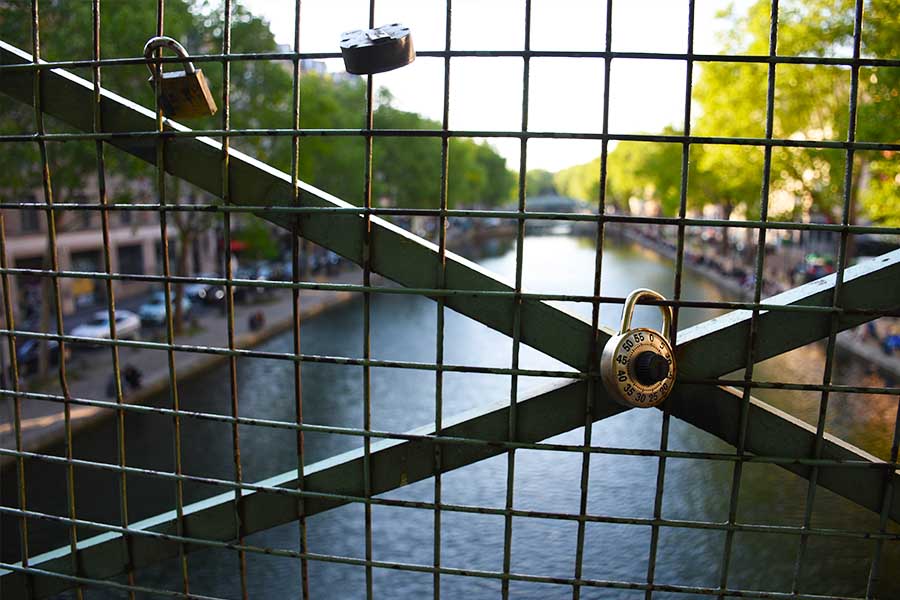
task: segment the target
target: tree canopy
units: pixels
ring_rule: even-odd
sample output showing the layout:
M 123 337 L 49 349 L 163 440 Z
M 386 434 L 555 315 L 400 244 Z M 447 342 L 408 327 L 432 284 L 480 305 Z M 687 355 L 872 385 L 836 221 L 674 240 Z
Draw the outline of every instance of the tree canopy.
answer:
M 377 138 L 374 145 L 374 197 L 398 206 L 437 207 L 440 195 L 441 163 L 439 138 Z M 292 66 L 289 61 L 232 61 L 231 66 L 231 127 L 236 128 L 291 128 L 293 90 Z M 491 205 L 505 202 L 513 196 L 515 179 L 494 149 L 485 143 L 456 139 L 450 141 L 448 190 L 451 205 Z M 364 141 L 358 136 L 309 136 L 301 139 L 300 178 L 350 202 L 361 203 L 364 172 Z M 365 123 L 365 87 L 362 79 L 307 72 L 300 77 L 301 128 L 360 129 Z M 92 19 L 90 3 L 44 0 L 41 4 L 41 57 L 48 61 L 92 58 Z M 164 33 L 177 39 L 193 54 L 221 53 L 224 21 L 221 3 L 204 0 L 166 0 Z M 146 40 L 156 34 L 156 8 L 153 2 L 116 2 L 103 5 L 100 24 L 102 58 L 139 56 Z M 59 202 L 81 193 L 96 170 L 92 141 L 49 145 L 54 191 Z M 235 1 L 233 7 L 231 52 L 235 53 L 273 52 L 279 50 L 268 24 Z M 27 193 L 40 187 L 40 159 L 34 144 L 8 144 L 5 150 L 5 173 L 0 188 Z M 102 86 L 146 106 L 154 106 L 153 94 L 144 65 L 103 67 Z M 284 170 L 290 168 L 290 136 L 239 136 L 231 139 L 233 146 Z M 0 2 L 0 38 L 29 52 L 32 48 L 28 1 Z M 393 107 L 389 93 L 383 93 L 374 117 L 377 129 L 435 129 L 440 124 Z M 31 129 L 33 110 L 0 95 L 0 132 L 22 133 Z M 141 175 L 152 177 L 152 169 L 113 149 L 106 160 L 109 173 L 128 179 Z M 201 67 L 218 102 L 224 71 L 218 62 L 203 62 Z M 220 128 L 220 115 L 191 120 L 188 125 L 200 129 Z M 67 126 L 47 117 L 49 131 L 68 131 Z M 127 200 L 124 188 L 111 201 Z M 76 73 L 90 79 L 90 70 L 79 69 Z
M 851 68 L 843 65 L 781 63 L 776 65 L 772 136 L 785 139 L 844 141 L 849 136 Z M 766 133 L 768 66 L 760 62 L 701 62 L 692 90 L 694 109 L 691 135 L 742 138 L 763 138 Z M 774 147 L 772 153 L 769 206 L 771 217 L 797 219 L 818 212 L 833 220 L 840 220 L 844 194 L 846 150 L 798 147 Z M 753 145 L 718 144 L 691 144 L 687 205 L 693 209 L 709 204 L 721 206 L 725 216 L 738 209 L 752 219 L 760 214 L 764 150 Z M 608 200 L 625 208 L 630 197 L 658 200 L 665 214 L 674 214 L 678 207 L 682 148 L 679 144 L 619 142 L 608 156 Z M 777 54 L 784 56 L 843 58 L 852 57 L 855 4 L 852 0 L 788 0 L 781 2 L 778 23 Z M 851 195 L 851 222 L 861 217 L 886 226 L 900 225 L 900 155 L 890 150 L 855 151 Z M 900 67 L 860 67 L 858 83 L 858 108 L 855 137 L 860 141 L 896 144 L 900 139 Z M 721 41 L 724 53 L 740 55 L 768 55 L 769 49 L 771 1 L 758 0 L 742 15 L 729 8 L 718 16 L 729 24 Z M 870 58 L 895 58 L 900 31 L 900 0 L 872 0 L 865 2 L 861 55 Z M 591 200 L 598 198 L 600 159 L 556 173 L 555 182 L 564 194 Z M 774 194 L 794 199 L 791 204 L 772 202 Z M 671 126 L 662 133 L 678 134 Z

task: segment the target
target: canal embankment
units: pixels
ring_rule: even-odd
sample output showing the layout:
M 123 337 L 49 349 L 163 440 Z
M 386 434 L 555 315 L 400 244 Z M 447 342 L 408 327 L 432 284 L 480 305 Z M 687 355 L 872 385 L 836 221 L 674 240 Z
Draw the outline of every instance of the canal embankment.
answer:
M 183 334 L 176 335 L 172 345 L 191 348 L 173 353 L 174 370 L 170 366 L 169 352 L 157 343 L 166 341 L 162 330 L 150 339 L 142 338 L 137 345 L 126 343 L 118 346 L 118 357 L 122 379 L 122 402 L 130 405 L 143 404 L 170 392 L 173 378 L 179 385 L 227 363 L 229 358 L 228 325 L 224 311 L 212 310 L 192 317 Z M 117 415 L 113 359 L 109 345 L 91 348 L 69 344 L 72 356 L 66 360 L 66 382 L 68 390 L 69 426 L 73 434 L 81 433 Z M 19 389 L 27 394 L 20 402 L 20 426 L 22 448 L 28 451 L 38 451 L 65 442 L 67 429 L 63 388 L 54 368 L 53 375 L 39 382 L 22 378 Z M 234 305 L 234 348 L 242 350 L 254 349 L 268 340 L 290 330 L 294 325 L 293 302 L 290 289 L 270 289 L 264 294 L 255 294 L 251 302 Z M 448 232 L 448 246 L 455 250 L 466 248 L 467 254 L 477 254 L 497 240 L 510 238 L 516 234 L 512 224 L 501 224 L 496 227 L 471 227 L 454 229 Z M 301 322 L 314 318 L 352 301 L 357 292 L 323 289 L 302 291 L 299 305 Z M 0 448 L 16 449 L 15 410 L 13 397 L 0 398 Z M 308 280 L 314 283 L 362 283 L 362 270 L 346 261 L 337 273 L 317 275 Z M 124 373 L 130 366 L 141 373 L 140 387 L 136 389 L 126 384 Z M 0 455 L 0 470 L 15 460 L 9 455 Z M 264 321 L 251 326 L 251 317 L 261 313 Z M 373 273 L 372 285 L 381 285 L 386 280 Z M 423 232 L 427 236 L 435 235 L 434 231 Z
M 112 353 L 108 346 L 91 348 L 74 347 L 71 357 L 66 362 L 66 374 L 69 396 L 69 422 L 73 434 L 82 432 L 115 415 L 117 411 L 110 404 L 115 402 Z M 23 449 L 35 451 L 63 442 L 66 435 L 65 401 L 57 376 L 42 382 L 21 381 L 22 391 L 31 394 L 20 402 L 20 426 Z M 228 348 L 226 315 L 219 311 L 208 311 L 186 324 L 186 333 L 175 336 L 174 345 L 193 349 L 194 351 L 174 351 L 174 370 L 179 384 L 211 370 L 229 361 L 229 354 L 218 350 Z M 234 349 L 251 349 L 291 329 L 294 324 L 294 307 L 290 289 L 272 289 L 254 303 L 236 304 L 234 314 Z M 123 402 L 127 404 L 142 404 L 159 395 L 169 393 L 172 376 L 168 351 L 164 348 L 153 348 L 153 342 L 165 341 L 161 335 L 142 347 L 137 345 L 119 345 L 118 352 L 120 371 L 132 366 L 141 373 L 141 386 L 137 389 L 130 388 L 122 378 Z M 327 289 L 302 292 L 299 305 L 300 322 L 314 318 L 353 300 L 354 292 Z M 16 449 L 16 438 L 13 398 L 3 399 L 0 427 L 0 448 Z M 353 268 L 323 279 L 319 283 L 360 283 L 360 270 Z M 251 325 L 251 316 L 263 314 L 264 324 Z M 4 455 L 0 457 L 0 469 L 13 461 L 12 456 Z M 379 283 L 376 275 L 372 283 Z
M 112 354 L 108 346 L 94 349 L 76 348 L 67 363 L 70 426 L 73 433 L 79 433 L 117 415 L 115 395 L 110 393 L 113 369 Z M 229 354 L 220 350 L 228 348 L 226 316 L 220 312 L 208 311 L 193 321 L 185 334 L 176 336 L 175 344 L 193 351 L 174 351 L 175 378 L 181 384 L 228 362 Z M 23 390 L 32 394 L 20 402 L 22 446 L 31 452 L 61 443 L 66 435 L 65 403 L 58 379 L 52 378 L 39 385 L 23 381 Z M 235 306 L 234 329 L 235 349 L 251 349 L 293 328 L 294 320 L 292 296 L 288 289 L 274 289 L 257 301 Z M 153 348 L 125 345 L 118 348 L 120 368 L 135 367 L 143 374 L 141 388 L 124 390 L 123 401 L 128 404 L 142 404 L 170 392 L 172 373 L 169 364 L 169 355 L 164 346 Z M 881 369 L 884 373 L 900 377 L 900 357 L 885 354 L 879 345 L 866 338 L 868 331 L 861 329 L 840 333 L 837 340 L 838 350 L 849 358 Z M 303 290 L 300 303 L 300 321 L 312 319 L 353 299 L 354 292 L 334 290 Z M 752 288 L 708 265 L 686 259 L 684 268 L 708 280 L 734 299 L 752 300 Z M 629 229 L 609 226 L 608 233 L 674 260 L 675 250 L 662 241 Z M 5 398 L 0 406 L 0 448 L 16 448 L 13 399 Z M 359 283 L 360 271 L 354 267 L 323 279 L 323 283 Z M 250 327 L 251 316 L 261 312 L 266 322 L 262 326 Z M 782 290 L 770 282 L 765 297 Z M 0 468 L 10 463 L 12 456 L 0 456 Z M 484 245 L 466 238 L 474 247 Z
M 836 339 L 837 352 L 852 356 L 895 377 L 900 377 L 900 356 L 896 353 L 886 355 L 878 341 L 882 338 L 895 326 L 896 319 L 885 317 L 873 325 L 874 331 L 863 326 L 839 333 Z M 731 276 L 716 268 L 708 261 L 700 262 L 686 259 L 683 264 L 685 268 L 707 279 L 739 301 L 753 301 L 754 287 L 752 280 L 742 283 L 738 278 Z M 633 228 L 608 225 L 607 232 L 622 239 L 638 244 L 672 260 L 676 259 L 676 249 L 664 241 Z M 771 278 L 763 282 L 763 299 L 787 290 L 786 285 Z

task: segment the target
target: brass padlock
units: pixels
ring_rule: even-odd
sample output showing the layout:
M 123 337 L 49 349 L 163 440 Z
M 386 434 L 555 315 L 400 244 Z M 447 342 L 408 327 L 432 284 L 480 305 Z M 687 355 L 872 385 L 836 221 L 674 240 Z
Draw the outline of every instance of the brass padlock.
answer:
M 217 107 L 202 71 L 194 67 L 185 48 L 177 41 L 170 37 L 159 36 L 149 39 L 144 48 L 144 54 L 151 76 L 148 80 L 152 87 L 157 80 L 160 89 L 159 102 L 164 114 L 171 118 L 192 118 L 216 114 Z M 163 72 L 162 64 L 154 64 L 152 55 L 158 48 L 170 48 L 183 60 L 184 70 L 167 73 Z
M 636 289 L 626 298 L 619 334 L 609 339 L 602 352 L 600 370 L 603 383 L 610 395 L 619 403 L 629 407 L 652 407 L 661 404 L 672 390 L 677 371 L 673 348 L 670 341 L 672 316 L 671 307 L 659 306 L 663 316 L 663 333 L 647 328 L 631 328 L 632 313 L 638 300 L 643 297 L 666 300 L 660 293 L 647 289 Z

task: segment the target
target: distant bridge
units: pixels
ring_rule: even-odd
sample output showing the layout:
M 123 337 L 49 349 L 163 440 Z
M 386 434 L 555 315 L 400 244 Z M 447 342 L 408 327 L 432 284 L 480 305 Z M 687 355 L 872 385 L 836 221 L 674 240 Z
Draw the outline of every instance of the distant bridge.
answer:
M 596 209 L 586 202 L 570 197 L 555 195 L 542 195 L 526 198 L 526 211 L 530 213 L 560 213 L 560 219 L 536 219 L 527 221 L 527 231 L 531 233 L 551 234 L 596 233 L 596 225 L 590 221 L 579 222 L 568 219 L 566 215 L 596 213 Z

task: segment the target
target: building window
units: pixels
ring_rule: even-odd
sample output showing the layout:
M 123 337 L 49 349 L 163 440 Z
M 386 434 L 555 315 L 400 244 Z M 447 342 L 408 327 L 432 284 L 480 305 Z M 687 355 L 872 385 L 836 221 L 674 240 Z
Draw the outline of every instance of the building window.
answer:
M 38 209 L 30 208 L 24 208 L 20 210 L 21 218 L 21 228 L 23 232 L 29 233 L 38 232 L 40 229 L 40 214 Z
M 93 218 L 93 211 L 89 210 L 78 210 L 80 216 L 81 228 L 88 229 L 92 226 Z M 89 203 L 87 196 L 82 193 L 75 193 L 72 198 L 75 204 L 85 205 Z
M 134 245 L 124 245 L 118 247 L 118 269 L 120 273 L 137 274 L 144 274 L 144 263 L 143 246 L 139 244 Z

